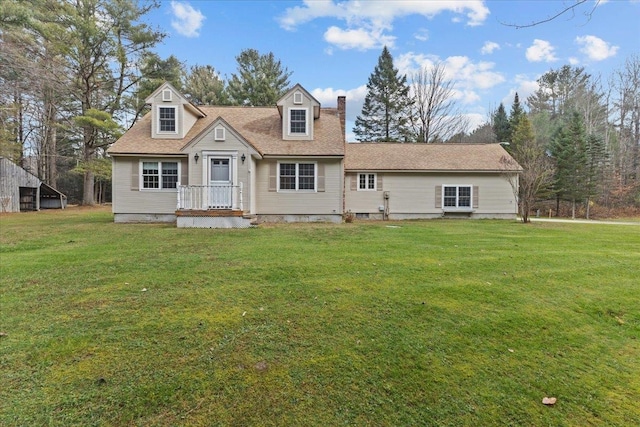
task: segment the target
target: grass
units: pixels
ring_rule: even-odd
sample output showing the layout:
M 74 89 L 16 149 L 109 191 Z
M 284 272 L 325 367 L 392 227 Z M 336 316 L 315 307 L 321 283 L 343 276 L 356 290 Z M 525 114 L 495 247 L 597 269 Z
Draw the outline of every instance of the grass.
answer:
M 111 214 L 101 208 L 0 215 L 0 425 L 129 426 L 227 426 L 452 425 L 619 426 L 640 425 L 640 226 L 448 220 L 264 226 L 246 230 L 177 229 L 168 225 L 113 224 Z M 540 403 L 545 395 L 559 399 L 553 407 Z

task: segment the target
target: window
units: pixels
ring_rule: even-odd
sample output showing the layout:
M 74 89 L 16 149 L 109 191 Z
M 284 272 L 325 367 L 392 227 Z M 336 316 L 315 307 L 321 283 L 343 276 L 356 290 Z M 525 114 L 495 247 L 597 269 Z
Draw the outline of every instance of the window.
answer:
M 278 188 L 281 190 L 316 190 L 316 167 L 315 163 L 279 163 L 279 184 Z
M 290 109 L 290 134 L 299 134 L 306 135 L 307 131 L 306 114 L 308 110 L 302 109 Z
M 159 107 L 158 112 L 159 128 L 159 132 L 169 132 L 176 133 L 176 107 Z
M 473 206 L 471 205 L 472 199 L 472 186 L 443 186 L 443 208 L 467 208 L 469 209 Z
M 179 173 L 179 169 L 178 162 L 169 162 L 165 161 L 161 162 L 155 161 L 142 161 L 142 189 L 175 189 L 177 185 Z
M 362 173 L 358 175 L 358 190 L 376 190 L 376 173 Z
M 225 128 L 223 127 L 216 127 L 214 131 L 214 140 L 217 141 L 224 141 L 225 139 Z

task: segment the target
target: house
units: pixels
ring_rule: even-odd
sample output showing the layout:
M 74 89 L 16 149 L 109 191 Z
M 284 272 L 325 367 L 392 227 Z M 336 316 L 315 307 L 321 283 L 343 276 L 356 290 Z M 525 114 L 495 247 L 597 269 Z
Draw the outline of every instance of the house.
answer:
M 431 155 L 430 146 L 411 144 L 345 144 L 345 97 L 337 97 L 337 108 L 324 108 L 303 86 L 295 85 L 273 107 L 194 106 L 169 83 L 164 83 L 145 100 L 152 107 L 147 114 L 108 149 L 113 161 L 113 210 L 115 222 L 176 222 L 178 227 L 247 227 L 256 222 L 290 222 L 313 221 L 340 222 L 344 213 L 350 211 L 363 218 L 398 218 L 427 217 L 452 213 L 450 192 L 455 184 L 457 212 L 473 216 L 516 217 L 515 197 L 502 172 L 494 167 L 506 153 L 497 143 L 469 149 L 483 157 L 458 168 L 452 161 L 440 166 L 438 162 L 415 164 L 403 162 L 409 158 L 393 153 L 401 148 L 411 158 Z M 448 149 L 456 156 L 464 155 L 464 149 L 446 148 L 453 145 L 443 145 L 437 156 L 446 158 Z M 478 204 L 477 208 L 465 206 L 466 187 L 471 186 L 471 196 Z M 437 184 L 445 194 L 439 208 L 435 200 Z M 417 197 L 430 197 L 430 203 L 417 202 Z M 395 161 L 385 166 L 384 159 Z M 483 164 L 489 158 L 491 167 Z M 414 188 L 408 192 L 402 185 Z
M 67 199 L 65 195 L 43 182 L 36 176 L 4 157 L 0 156 L 0 212 L 13 212 L 36 211 L 43 209 L 64 209 L 67 203 Z
M 345 194 L 345 206 L 358 218 L 393 219 L 419 219 L 444 217 L 503 218 L 514 218 L 517 212 L 517 203 L 513 190 L 517 185 L 519 165 L 504 161 L 509 156 L 500 144 L 420 144 L 360 143 L 346 145 L 345 162 L 346 189 Z

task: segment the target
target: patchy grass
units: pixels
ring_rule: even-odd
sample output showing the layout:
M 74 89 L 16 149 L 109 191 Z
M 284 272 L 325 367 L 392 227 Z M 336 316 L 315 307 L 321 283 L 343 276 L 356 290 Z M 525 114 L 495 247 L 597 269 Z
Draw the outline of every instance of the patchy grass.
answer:
M 155 426 L 194 425 L 264 426 L 411 425 L 534 425 L 539 426 L 640 425 L 640 279 L 640 227 L 551 223 L 524 224 L 502 221 L 357 222 L 352 224 L 277 225 L 245 230 L 178 229 L 168 225 L 112 224 L 112 215 L 104 210 L 72 210 L 0 215 L 0 425 Z M 540 403 L 545 395 L 559 399 L 553 407 Z

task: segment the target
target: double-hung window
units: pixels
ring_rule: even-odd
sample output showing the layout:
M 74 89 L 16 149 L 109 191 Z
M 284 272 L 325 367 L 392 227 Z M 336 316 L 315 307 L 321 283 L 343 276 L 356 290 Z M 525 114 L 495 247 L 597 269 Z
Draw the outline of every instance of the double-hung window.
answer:
M 292 135 L 307 135 L 307 109 L 290 109 L 290 120 L 289 133 Z
M 297 190 L 316 191 L 316 163 L 279 163 L 279 187 L 278 185 L 279 190 Z
M 450 208 L 471 209 L 472 205 L 472 187 L 467 185 L 449 186 L 445 185 L 443 188 L 443 208 Z
M 358 191 L 369 190 L 376 190 L 376 173 L 359 173 L 358 176 Z
M 158 131 L 161 132 L 172 133 L 176 133 L 177 129 L 176 124 L 176 107 L 158 107 Z
M 142 161 L 142 189 L 175 189 L 177 185 L 179 173 L 179 169 L 178 162 L 172 161 Z

